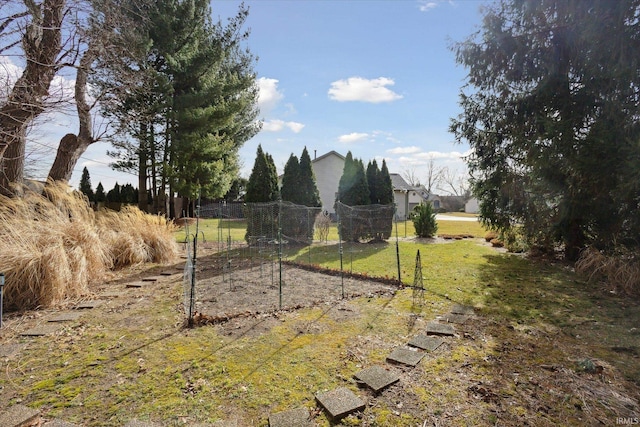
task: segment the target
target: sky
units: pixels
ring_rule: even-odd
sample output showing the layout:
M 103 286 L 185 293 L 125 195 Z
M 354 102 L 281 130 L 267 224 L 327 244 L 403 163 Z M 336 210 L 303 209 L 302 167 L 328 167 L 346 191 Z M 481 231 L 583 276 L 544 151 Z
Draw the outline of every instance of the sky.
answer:
M 248 178 L 254 162 L 258 145 L 272 155 L 279 174 L 292 153 L 299 157 L 306 146 L 312 158 L 333 150 L 345 156 L 349 150 L 366 164 L 371 160 L 386 161 L 390 172 L 404 174 L 410 172 L 424 182 L 429 159 L 457 174 L 467 173 L 461 157 L 469 150 L 468 145 L 455 143 L 454 137 L 448 130 L 450 119 L 462 113 L 458 103 L 460 91 L 465 81 L 466 69 L 456 64 L 451 45 L 464 40 L 478 29 L 481 22 L 480 8 L 485 2 L 478 0 L 408 0 L 346 1 L 244 0 L 250 11 L 246 25 L 251 31 L 246 45 L 257 58 L 255 65 L 260 93 L 259 101 L 262 130 L 241 148 L 242 176 Z M 94 189 L 100 181 L 107 191 L 116 182 L 137 184 L 136 176 L 113 172 L 108 165 L 111 160 L 106 154 L 109 144 L 103 142 L 92 145 L 80 160 L 70 183 L 77 188 L 83 167 L 88 167 Z M 68 132 L 78 132 L 72 116 L 56 114 L 43 120 L 44 126 L 34 131 L 32 139 L 37 146 L 56 146 L 61 136 Z M 241 2 L 233 0 L 212 0 L 211 5 L 215 22 L 235 15 Z

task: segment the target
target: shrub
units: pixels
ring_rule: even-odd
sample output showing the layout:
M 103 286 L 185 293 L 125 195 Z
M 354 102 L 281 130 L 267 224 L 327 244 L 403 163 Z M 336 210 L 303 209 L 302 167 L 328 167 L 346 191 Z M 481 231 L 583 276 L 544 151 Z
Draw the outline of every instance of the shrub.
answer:
M 437 231 L 438 227 L 435 217 L 435 213 L 431 204 L 430 203 L 426 203 L 415 206 L 411 215 L 414 226 L 416 235 L 420 237 L 433 237 Z
M 486 233 L 485 237 L 485 241 L 487 242 L 491 242 L 492 240 L 497 238 L 498 236 L 497 232 L 493 231 L 490 231 Z

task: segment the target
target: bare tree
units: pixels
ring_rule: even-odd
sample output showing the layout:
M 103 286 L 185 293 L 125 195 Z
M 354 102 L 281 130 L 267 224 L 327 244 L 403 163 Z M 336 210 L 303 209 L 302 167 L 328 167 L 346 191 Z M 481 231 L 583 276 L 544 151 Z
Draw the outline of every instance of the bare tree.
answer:
M 424 181 L 421 180 L 418 175 L 415 168 L 407 169 L 403 172 L 403 176 L 411 186 L 416 187 L 423 185 L 429 194 L 431 194 L 433 189 L 438 186 L 442 179 L 445 168 L 437 165 L 433 156 L 429 156 L 427 163 L 424 169 L 425 170 Z
M 468 179 L 456 169 L 452 169 L 445 167 L 442 171 L 442 178 L 441 176 L 442 187 L 437 187 L 442 191 L 446 192 L 455 196 L 462 197 L 466 201 L 471 197 L 470 184 Z
M 2 9 L 12 11 L 12 14 L 0 22 L 0 38 L 5 44 L 0 48 L 0 52 L 10 51 L 21 44 L 26 63 L 22 74 L 13 86 L 6 100 L 0 107 L 0 194 L 13 195 L 13 184 L 21 184 L 23 180 L 26 137 L 27 126 L 44 110 L 44 100 L 48 94 L 50 85 L 59 67 L 59 57 L 62 50 L 62 42 L 61 27 L 64 14 L 65 0 L 44 0 L 39 4 L 32 0 L 23 0 L 24 9 L 19 9 L 15 3 L 3 0 Z

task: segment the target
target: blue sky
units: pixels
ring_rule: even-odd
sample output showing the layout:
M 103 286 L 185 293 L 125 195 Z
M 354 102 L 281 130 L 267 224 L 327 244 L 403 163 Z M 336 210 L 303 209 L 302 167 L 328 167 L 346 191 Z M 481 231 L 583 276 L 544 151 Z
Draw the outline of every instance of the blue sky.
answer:
M 454 42 L 463 40 L 477 29 L 481 22 L 480 8 L 484 1 L 401 0 L 397 1 L 331 1 L 258 0 L 244 2 L 250 10 L 246 26 L 252 30 L 246 46 L 259 58 L 255 67 L 260 88 L 260 118 L 264 121 L 263 130 L 241 148 L 242 176 L 249 177 L 258 144 L 272 155 L 280 174 L 291 152 L 299 156 L 306 145 L 312 157 L 334 150 L 344 155 L 349 151 L 364 161 L 386 159 L 390 172 L 403 173 L 409 170 L 422 179 L 429 159 L 460 174 L 466 171 L 460 156 L 468 150 L 468 146 L 456 144 L 448 129 L 450 119 L 459 114 L 458 95 L 466 74 L 465 69 L 457 65 L 449 46 Z M 77 187 L 83 166 L 88 166 L 94 188 L 100 180 L 108 190 L 115 181 L 137 183 L 135 176 L 119 174 L 108 169 L 107 143 L 99 143 L 89 149 L 80 161 L 70 183 Z M 225 20 L 236 13 L 241 2 L 233 0 L 213 0 L 213 18 Z M 73 118 L 59 116 L 54 124 L 61 134 L 74 130 Z M 48 131 L 43 135 L 33 135 L 43 143 L 56 145 L 57 131 Z

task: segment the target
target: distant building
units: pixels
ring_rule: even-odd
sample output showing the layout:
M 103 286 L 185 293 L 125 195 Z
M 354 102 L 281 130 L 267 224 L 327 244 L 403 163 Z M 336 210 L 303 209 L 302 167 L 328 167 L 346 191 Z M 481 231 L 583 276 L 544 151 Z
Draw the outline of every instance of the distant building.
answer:
M 338 191 L 340 179 L 344 170 L 345 157 L 333 150 L 319 157 L 315 157 L 315 152 L 312 161 L 312 167 L 320 197 L 323 211 L 327 211 L 331 214 L 335 213 L 334 205 Z
M 472 198 L 468 200 L 465 204 L 465 212 L 467 213 L 471 213 L 475 214 L 479 213 L 479 202 L 477 198 L 473 197 Z
M 430 194 L 424 186 L 412 186 L 405 181 L 400 174 L 394 173 L 390 173 L 390 175 L 394 190 L 394 199 L 397 209 L 396 214 L 398 218 L 403 220 L 407 218 L 408 214 L 418 205 L 423 203 L 430 202 L 435 210 L 441 209 L 441 204 L 440 197 L 434 194 Z
M 335 151 L 331 151 L 323 155 L 316 157 L 312 160 L 312 166 L 322 205 L 322 209 L 327 211 L 331 214 L 335 214 L 335 210 L 334 206 L 339 186 L 339 182 L 344 169 L 345 157 Z M 407 218 L 407 214 L 412 211 L 415 206 L 426 202 L 430 202 L 435 210 L 441 209 L 441 201 L 439 196 L 429 193 L 424 186 L 410 186 L 398 173 L 390 173 L 392 183 L 394 191 L 394 202 L 397 208 L 396 214 L 400 220 Z

